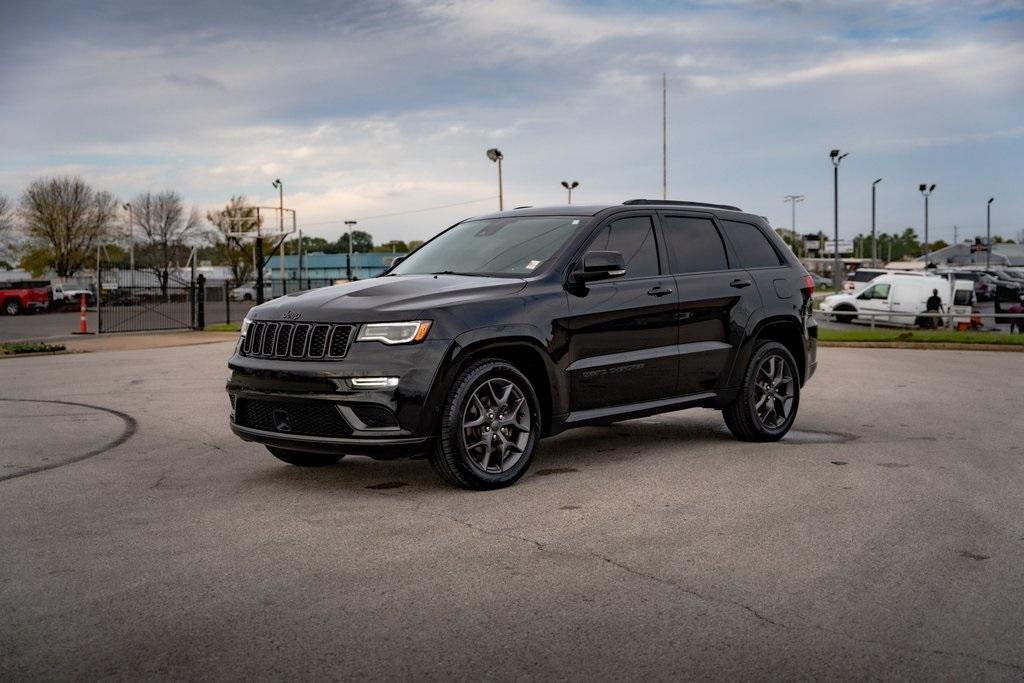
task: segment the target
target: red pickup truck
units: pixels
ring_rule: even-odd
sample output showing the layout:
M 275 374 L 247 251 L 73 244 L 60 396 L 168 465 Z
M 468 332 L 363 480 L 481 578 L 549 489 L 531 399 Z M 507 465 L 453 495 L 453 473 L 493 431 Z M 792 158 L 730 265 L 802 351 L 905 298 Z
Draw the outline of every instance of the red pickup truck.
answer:
M 9 281 L 0 283 L 0 302 L 2 302 L 2 312 L 8 315 L 17 315 L 24 312 L 32 312 L 46 310 L 49 306 L 52 298 L 51 289 L 49 281 Z

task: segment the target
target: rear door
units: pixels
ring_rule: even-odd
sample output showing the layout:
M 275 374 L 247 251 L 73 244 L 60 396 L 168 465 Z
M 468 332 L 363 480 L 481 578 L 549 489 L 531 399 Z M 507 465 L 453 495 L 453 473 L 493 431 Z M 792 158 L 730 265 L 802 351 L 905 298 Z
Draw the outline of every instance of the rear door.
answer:
M 685 395 L 715 390 L 731 363 L 742 339 L 743 331 L 751 312 L 761 305 L 752 277 L 736 262 L 731 262 L 720 229 L 711 215 L 684 211 L 664 211 L 659 214 L 668 263 L 678 292 L 679 377 L 676 394 Z
M 664 272 L 652 214 L 647 211 L 624 215 L 617 214 L 597 228 L 579 257 L 591 250 L 617 251 L 623 255 L 627 271 L 623 277 L 570 287 L 568 293 L 569 376 L 571 410 L 585 410 L 665 398 L 674 395 L 678 364 L 676 353 L 678 338 L 676 323 L 677 300 L 673 278 Z

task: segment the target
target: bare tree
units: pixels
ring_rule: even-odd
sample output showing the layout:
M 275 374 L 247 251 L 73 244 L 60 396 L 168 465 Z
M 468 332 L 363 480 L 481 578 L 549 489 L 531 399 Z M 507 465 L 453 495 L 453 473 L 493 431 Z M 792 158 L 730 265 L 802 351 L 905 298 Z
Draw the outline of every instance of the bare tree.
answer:
M 180 195 L 171 190 L 158 193 L 143 192 L 132 201 L 132 214 L 134 226 L 140 230 L 142 242 L 141 247 L 136 249 L 136 261 L 154 272 L 158 278 L 162 295 L 166 295 L 171 267 L 179 264 L 186 258 L 190 245 L 204 241 L 202 220 L 197 209 L 186 209 Z
M 231 267 L 233 280 L 239 284 L 247 282 L 253 273 L 254 256 L 252 246 L 235 237 L 231 237 L 230 233 L 245 232 L 255 230 L 259 225 L 262 219 L 258 217 L 256 209 L 247 205 L 245 196 L 232 196 L 224 209 L 207 212 L 207 219 L 217 230 L 221 239 L 221 259 Z M 269 253 L 270 245 L 268 240 L 264 240 L 264 253 Z
M 108 192 L 97 192 L 78 177 L 55 177 L 34 181 L 22 194 L 19 214 L 24 232 L 29 240 L 29 247 L 37 262 L 46 268 L 51 268 L 61 277 L 71 276 L 85 267 L 87 260 L 92 257 L 95 247 L 111 234 L 116 213 L 117 199 Z
M 0 195 L 0 268 L 9 268 L 13 259 L 14 245 L 14 226 L 12 206 L 10 201 L 5 195 Z

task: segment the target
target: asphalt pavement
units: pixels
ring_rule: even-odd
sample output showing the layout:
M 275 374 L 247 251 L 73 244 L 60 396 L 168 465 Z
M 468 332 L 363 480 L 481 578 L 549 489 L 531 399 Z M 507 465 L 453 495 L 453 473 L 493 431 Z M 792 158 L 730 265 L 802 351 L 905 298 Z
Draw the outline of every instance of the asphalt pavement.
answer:
M 229 433 L 224 385 L 230 342 L 196 346 L 0 360 L 0 675 L 2 679 L 542 679 L 1018 679 L 1024 677 L 1024 434 L 1020 417 L 1024 356 L 984 352 L 821 349 L 819 372 L 804 391 L 795 433 L 779 444 L 747 444 L 730 439 L 714 411 L 696 410 L 569 432 L 543 442 L 529 474 L 516 487 L 478 494 L 449 488 L 422 461 L 378 462 L 353 456 L 323 471 L 290 467 Z

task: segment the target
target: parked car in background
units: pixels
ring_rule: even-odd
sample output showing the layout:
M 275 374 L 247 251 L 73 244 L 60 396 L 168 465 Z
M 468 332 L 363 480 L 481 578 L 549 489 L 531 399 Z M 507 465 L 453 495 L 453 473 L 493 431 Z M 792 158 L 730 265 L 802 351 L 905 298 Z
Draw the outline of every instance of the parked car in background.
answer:
M 43 311 L 50 307 L 51 299 L 51 290 L 49 281 L 9 281 L 0 283 L 0 300 L 4 314 L 13 315 Z
M 249 283 L 235 288 L 230 291 L 230 297 L 232 301 L 256 301 L 256 287 L 255 283 Z M 264 300 L 268 300 L 272 297 L 271 290 L 271 286 L 269 282 L 264 282 Z
M 839 322 L 852 322 L 858 320 L 884 325 L 913 326 L 919 323 L 919 317 L 925 312 L 927 300 L 936 289 L 944 307 L 948 310 L 951 295 L 949 280 L 938 276 L 905 274 L 884 274 L 875 278 L 864 288 L 856 293 L 840 293 L 825 298 L 820 309 Z M 971 325 L 973 282 L 966 280 L 953 280 L 953 303 L 954 325 L 960 324 Z
M 810 276 L 812 278 L 816 290 L 824 290 L 833 288 L 833 283 L 831 279 L 816 273 L 811 273 Z
M 846 275 L 843 288 L 847 293 L 854 293 L 860 291 L 870 282 L 881 275 L 890 274 L 896 274 L 919 277 L 926 274 L 920 271 L 912 272 L 888 269 L 870 268 L 859 268 L 852 273 Z
M 972 281 L 974 287 L 975 298 L 979 301 L 990 301 L 995 298 L 997 285 L 995 279 L 983 272 L 972 270 L 959 270 L 942 269 L 934 271 L 934 275 L 947 278 L 952 275 L 956 279 Z
M 86 295 L 87 305 L 94 305 L 94 295 L 92 291 L 83 287 L 72 285 L 67 285 L 60 283 L 56 283 L 51 286 L 52 294 L 52 302 L 60 304 L 79 304 L 82 295 Z

